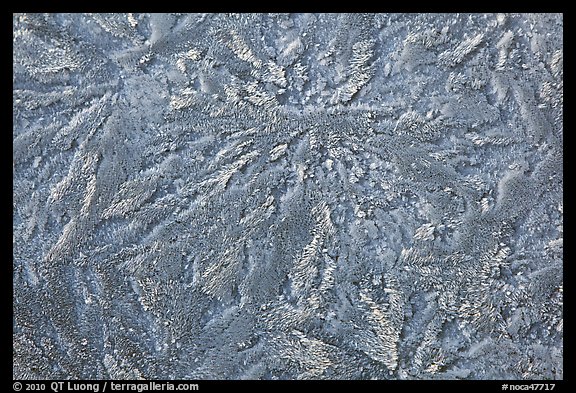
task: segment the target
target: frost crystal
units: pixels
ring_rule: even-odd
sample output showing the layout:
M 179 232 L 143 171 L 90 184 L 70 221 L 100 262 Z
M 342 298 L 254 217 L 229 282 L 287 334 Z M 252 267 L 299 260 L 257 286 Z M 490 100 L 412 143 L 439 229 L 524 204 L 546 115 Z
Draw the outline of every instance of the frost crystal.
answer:
M 13 312 L 14 379 L 563 379 L 563 16 L 554 14 L 507 15 L 377 14 L 14 14 L 13 19 Z

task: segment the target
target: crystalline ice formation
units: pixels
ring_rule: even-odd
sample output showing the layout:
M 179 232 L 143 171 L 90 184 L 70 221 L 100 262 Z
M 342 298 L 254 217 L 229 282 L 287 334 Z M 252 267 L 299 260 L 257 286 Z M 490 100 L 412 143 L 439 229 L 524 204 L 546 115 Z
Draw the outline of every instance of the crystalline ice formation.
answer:
M 14 378 L 401 379 L 507 378 L 562 379 L 563 313 L 562 309 L 563 269 L 563 15 L 455 15 L 169 14 L 17 14 L 13 16 L 13 156 Z

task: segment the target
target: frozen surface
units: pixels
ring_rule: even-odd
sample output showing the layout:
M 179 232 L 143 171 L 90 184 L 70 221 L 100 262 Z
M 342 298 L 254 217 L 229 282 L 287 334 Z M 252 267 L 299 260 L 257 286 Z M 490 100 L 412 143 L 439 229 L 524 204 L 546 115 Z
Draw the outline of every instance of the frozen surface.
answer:
M 49 14 L 13 16 L 13 311 L 14 378 L 405 379 L 561 379 L 563 375 L 563 15 L 345 15 L 277 14 L 273 15 Z

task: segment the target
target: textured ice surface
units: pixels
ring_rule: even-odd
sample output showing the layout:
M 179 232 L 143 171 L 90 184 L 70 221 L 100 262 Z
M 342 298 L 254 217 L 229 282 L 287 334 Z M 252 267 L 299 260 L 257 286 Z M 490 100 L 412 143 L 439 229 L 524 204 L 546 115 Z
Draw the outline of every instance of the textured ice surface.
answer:
M 44 14 L 13 16 L 13 311 L 14 378 L 29 378 L 432 379 L 562 378 L 563 297 L 563 52 L 563 15 L 361 15 L 244 15 Z

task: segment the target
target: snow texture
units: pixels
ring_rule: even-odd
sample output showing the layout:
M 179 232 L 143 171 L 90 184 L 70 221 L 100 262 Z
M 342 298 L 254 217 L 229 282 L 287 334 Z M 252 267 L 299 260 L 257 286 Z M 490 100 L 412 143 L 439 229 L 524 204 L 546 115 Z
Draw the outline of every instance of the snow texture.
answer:
M 352 14 L 192 14 L 14 14 L 13 19 L 13 378 L 195 379 L 563 379 L 563 16 L 554 14 Z

